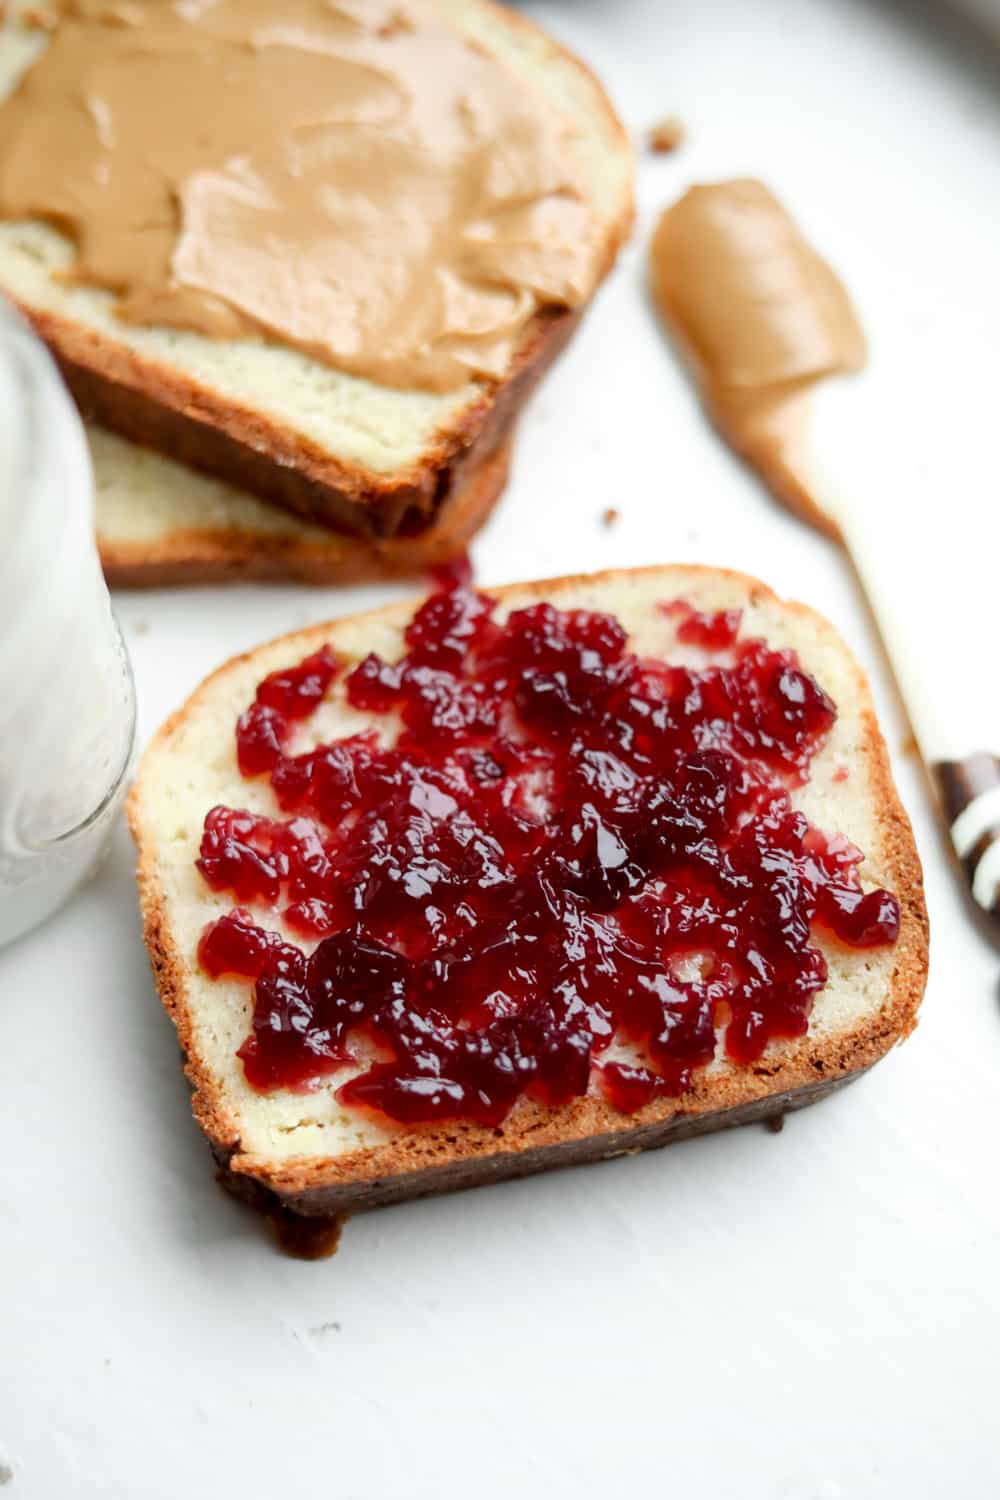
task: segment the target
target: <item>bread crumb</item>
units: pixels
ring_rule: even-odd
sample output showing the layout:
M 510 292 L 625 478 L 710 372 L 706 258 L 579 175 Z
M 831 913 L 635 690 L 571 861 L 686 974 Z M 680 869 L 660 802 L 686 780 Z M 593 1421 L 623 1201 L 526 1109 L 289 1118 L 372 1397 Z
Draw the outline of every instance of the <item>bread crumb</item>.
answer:
M 919 748 L 915 736 L 910 732 L 903 740 L 900 748 L 903 755 L 909 757 L 916 756 L 919 752 Z
M 322 1336 L 331 1332 L 340 1332 L 342 1324 L 336 1320 L 330 1320 L 311 1327 L 308 1330 L 310 1335 L 315 1337 Z
M 377 35 L 383 39 L 390 39 L 398 35 L 414 31 L 413 21 L 401 11 L 394 11 L 385 23 L 377 28 Z
M 669 115 L 651 127 L 647 134 L 647 148 L 655 154 L 666 154 L 675 151 L 686 140 L 686 128 L 682 120 L 677 115 Z
M 605 527 L 610 527 L 616 524 L 620 518 L 620 510 L 616 507 L 608 507 L 602 514 L 602 522 Z
M 102 19 L 105 24 L 120 28 L 138 25 L 142 23 L 142 16 L 141 9 L 135 5 L 129 3 L 120 3 L 104 13 Z
M 150 625 L 147 620 L 141 619 L 135 622 L 133 629 L 136 636 L 144 636 L 149 634 L 150 630 Z
M 29 7 L 22 11 L 20 18 L 24 26 L 33 29 L 51 32 L 55 30 L 58 24 L 59 18 L 56 12 L 39 7 Z

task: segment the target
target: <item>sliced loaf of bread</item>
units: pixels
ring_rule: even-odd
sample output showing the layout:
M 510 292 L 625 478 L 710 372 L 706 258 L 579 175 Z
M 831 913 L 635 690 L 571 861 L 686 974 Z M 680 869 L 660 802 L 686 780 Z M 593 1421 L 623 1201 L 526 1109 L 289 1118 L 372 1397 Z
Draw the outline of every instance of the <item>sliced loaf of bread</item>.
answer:
M 411 576 L 460 555 L 488 516 L 506 484 L 510 445 L 501 448 L 447 495 L 431 526 L 414 535 L 378 540 L 345 535 L 311 523 L 91 424 L 87 429 L 94 471 L 97 544 L 105 577 L 112 587 L 139 588 L 255 581 L 291 581 L 326 586 Z
M 123 435 L 326 527 L 381 538 L 431 525 L 452 492 L 465 491 L 506 446 L 522 402 L 578 324 L 581 308 L 543 307 L 528 324 L 502 378 L 474 379 L 445 393 L 392 388 L 338 370 L 290 347 L 257 339 L 218 340 L 181 328 L 148 327 L 122 321 L 114 314 L 112 294 L 67 280 L 74 247 L 51 223 L 0 221 L 0 290 L 17 304 L 52 349 L 84 415 Z M 632 220 L 633 157 L 627 137 L 599 82 L 583 64 L 522 15 L 490 0 L 432 0 L 438 11 L 476 47 L 488 51 L 571 123 L 568 147 L 585 181 L 602 236 L 599 274 L 609 271 Z M 0 25 L 0 100 L 14 92 L 48 44 L 48 32 L 24 21 L 35 8 L 14 0 Z
M 597 1065 L 579 1096 L 553 1103 L 529 1092 L 488 1121 L 456 1117 L 412 1123 L 343 1100 L 342 1086 L 369 1065 L 357 1056 L 302 1088 L 252 1086 L 242 1061 L 254 1016 L 253 985 L 228 973 L 212 979 L 198 960 L 202 935 L 237 904 L 233 892 L 210 887 L 196 865 L 207 813 L 220 804 L 266 818 L 285 817 L 267 775 L 240 776 L 233 728 L 265 676 L 288 669 L 327 646 L 340 668 L 309 717 L 299 723 L 292 748 L 299 753 L 372 730 L 388 744 L 400 730 L 398 716 L 347 703 L 345 677 L 375 652 L 390 674 L 365 680 L 385 684 L 404 650 L 414 607 L 400 605 L 287 635 L 221 667 L 163 727 L 145 754 L 128 811 L 139 851 L 139 882 L 145 934 L 161 998 L 176 1024 L 194 1094 L 194 1111 L 233 1190 L 292 1216 L 329 1216 L 430 1193 L 619 1155 L 732 1124 L 773 1117 L 814 1101 L 866 1069 L 913 1028 L 926 977 L 927 929 L 920 868 L 908 821 L 898 799 L 865 677 L 830 624 L 804 606 L 781 601 L 761 583 L 737 573 L 677 565 L 491 589 L 496 623 L 543 601 L 561 611 L 603 611 L 617 618 L 638 658 L 697 671 L 727 657 L 712 641 L 718 620 L 742 642 L 762 640 L 775 652 L 795 652 L 796 668 L 777 688 L 790 714 L 804 691 L 836 706 L 836 717 L 814 746 L 807 780 L 787 782 L 792 807 L 843 851 L 847 839 L 863 853 L 858 892 L 885 886 L 898 903 L 896 940 L 851 947 L 820 925 L 808 932 L 808 943 L 824 960 L 826 979 L 813 997 L 805 1034 L 774 1036 L 754 1056 L 740 1062 L 726 1047 L 724 1007 L 715 1016 L 714 1056 L 675 1078 L 679 1086 L 625 1109 L 601 1088 Z M 266 902 L 252 911 L 254 920 L 309 950 L 316 944 L 296 935 L 277 906 Z M 600 762 L 608 795 L 629 775 L 613 757 Z M 767 920 L 782 924 L 786 891 L 775 874 Z M 679 679 L 662 669 L 663 692 L 681 714 Z M 747 728 L 715 721 L 705 729 L 711 740 Z M 507 724 L 503 732 L 531 743 L 532 731 Z M 559 693 L 558 674 L 545 678 L 544 691 Z M 584 675 L 592 668 L 585 653 L 575 659 Z

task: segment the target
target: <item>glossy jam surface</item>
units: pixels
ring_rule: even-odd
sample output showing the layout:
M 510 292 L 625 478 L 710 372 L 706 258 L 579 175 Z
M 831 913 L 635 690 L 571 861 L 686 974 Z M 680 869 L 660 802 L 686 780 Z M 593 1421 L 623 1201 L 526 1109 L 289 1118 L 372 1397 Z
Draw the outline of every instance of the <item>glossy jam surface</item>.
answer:
M 634 656 L 614 617 L 537 603 L 497 623 L 492 600 L 453 578 L 417 611 L 406 632 L 406 655 L 394 664 L 370 655 L 345 677 L 346 700 L 399 726 L 391 747 L 369 732 L 294 753 L 293 738 L 329 690 L 340 668 L 328 647 L 262 683 L 237 728 L 238 761 L 245 777 L 268 776 L 282 814 L 274 819 L 218 806 L 206 818 L 198 869 L 213 888 L 231 893 L 238 905 L 206 929 L 198 952 L 208 975 L 239 975 L 254 985 L 253 1025 L 239 1053 L 253 1088 L 307 1087 L 344 1069 L 339 1099 L 403 1122 L 473 1119 L 496 1125 L 524 1094 L 551 1106 L 567 1102 L 595 1084 L 618 1109 L 632 1112 L 658 1095 L 680 1094 L 721 1045 L 740 1064 L 758 1059 L 771 1038 L 802 1036 L 828 972 L 816 932 L 861 949 L 895 941 L 899 904 L 886 890 L 862 891 L 858 849 L 811 826 L 789 799 L 834 722 L 835 706 L 791 654 L 739 636 L 739 613 L 704 614 L 677 600 L 666 606 L 665 636 L 699 648 L 699 668 Z

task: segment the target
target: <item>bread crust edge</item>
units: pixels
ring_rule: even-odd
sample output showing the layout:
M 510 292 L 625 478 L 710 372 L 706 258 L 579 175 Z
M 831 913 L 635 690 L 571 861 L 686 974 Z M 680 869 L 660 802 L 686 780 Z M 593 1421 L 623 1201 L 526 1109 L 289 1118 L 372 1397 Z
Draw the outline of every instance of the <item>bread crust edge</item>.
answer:
M 490 516 L 508 481 L 512 444 L 508 441 L 488 458 L 446 500 L 432 527 L 413 536 L 370 541 L 356 537 L 331 536 L 329 541 L 314 537 L 278 536 L 241 528 L 185 528 L 152 542 L 113 540 L 98 529 L 97 544 L 105 579 L 112 588 L 131 589 L 255 582 L 295 582 L 318 586 L 345 585 L 412 576 L 461 554 Z

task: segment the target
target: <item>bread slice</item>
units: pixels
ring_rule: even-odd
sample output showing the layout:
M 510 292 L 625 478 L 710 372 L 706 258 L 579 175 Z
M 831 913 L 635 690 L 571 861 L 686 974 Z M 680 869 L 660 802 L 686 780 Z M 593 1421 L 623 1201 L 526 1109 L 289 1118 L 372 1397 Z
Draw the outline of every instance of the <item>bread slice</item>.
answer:
M 415 535 L 371 540 L 344 535 L 310 523 L 93 425 L 88 430 L 96 487 L 96 535 L 105 578 L 112 587 L 132 588 L 256 581 L 294 581 L 317 585 L 349 584 L 413 575 L 461 554 L 490 513 L 505 485 L 509 466 L 509 445 L 498 450 L 445 499 L 432 526 Z
M 73 256 L 70 242 L 50 226 L 36 222 L 0 222 L 0 288 L 19 306 L 53 351 L 84 415 L 134 440 L 322 525 L 382 539 L 431 525 L 450 493 L 466 487 L 480 468 L 505 448 L 517 413 L 534 384 L 565 344 L 579 319 L 580 309 L 545 308 L 529 325 L 506 373 L 501 380 L 473 380 L 446 394 L 392 389 L 337 371 L 292 349 L 256 340 L 216 341 L 194 332 L 129 325 L 114 317 L 111 295 L 58 279 Z M 572 143 L 604 233 L 601 275 L 610 269 L 632 222 L 633 157 L 628 138 L 598 81 L 583 64 L 524 17 L 490 0 L 434 0 L 453 24 L 508 65 L 570 118 L 575 126 Z M 46 33 L 22 24 L 23 0 L 17 0 L 0 30 L 0 99 L 8 95 L 47 43 Z
M 896 945 L 856 951 L 813 935 L 829 962 L 829 980 L 815 1000 L 807 1036 L 770 1044 L 758 1062 L 741 1068 L 718 1054 L 680 1098 L 659 1098 L 633 1114 L 620 1113 L 594 1090 L 564 1107 L 551 1109 L 523 1098 L 497 1129 L 465 1122 L 403 1128 L 340 1105 L 334 1091 L 349 1073 L 340 1072 L 310 1092 L 257 1093 L 249 1086 L 236 1052 L 250 1029 L 251 1002 L 245 981 L 205 978 L 195 955 L 201 932 L 233 902 L 209 889 L 194 867 L 205 813 L 219 802 L 273 815 L 277 808 L 267 779 L 241 780 L 234 757 L 234 723 L 266 673 L 295 664 L 326 641 L 351 665 L 374 650 L 390 661 L 399 657 L 411 606 L 395 606 L 287 635 L 223 666 L 164 725 L 147 751 L 131 796 L 128 815 L 139 850 L 138 876 L 146 939 L 160 995 L 177 1028 L 194 1092 L 194 1110 L 233 1190 L 298 1216 L 334 1215 L 426 1194 L 611 1157 L 748 1120 L 770 1118 L 812 1102 L 865 1070 L 913 1028 L 927 972 L 927 927 L 920 867 L 907 818 L 899 802 L 865 678 L 831 625 L 803 605 L 782 602 L 760 582 L 735 573 L 682 565 L 560 579 L 493 590 L 498 618 L 535 601 L 615 613 L 639 653 L 698 664 L 699 650 L 678 644 L 660 602 L 681 597 L 700 610 L 742 609 L 741 634 L 793 649 L 838 706 L 836 723 L 793 802 L 821 829 L 843 833 L 864 851 L 863 884 L 888 886 L 901 903 L 901 929 Z M 335 684 L 309 724 L 307 745 L 353 733 L 374 721 L 345 704 L 342 687 Z

